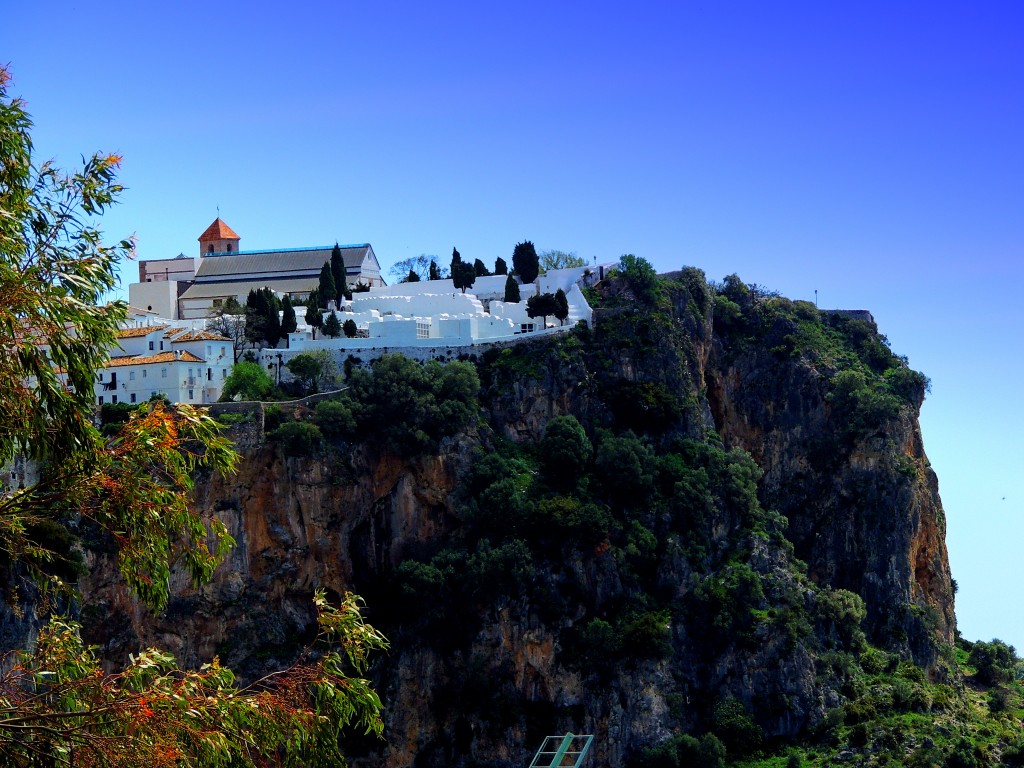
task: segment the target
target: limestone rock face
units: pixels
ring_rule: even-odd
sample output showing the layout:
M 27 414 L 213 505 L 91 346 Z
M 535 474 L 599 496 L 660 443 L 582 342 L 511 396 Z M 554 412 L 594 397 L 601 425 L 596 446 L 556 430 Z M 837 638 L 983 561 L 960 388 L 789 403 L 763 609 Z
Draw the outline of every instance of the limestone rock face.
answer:
M 197 509 L 224 522 L 238 544 L 211 583 L 198 589 L 179 576 L 166 614 L 148 616 L 118 582 L 108 554 L 92 553 L 85 583 L 88 637 L 114 665 L 141 645 L 156 644 L 176 652 L 185 665 L 199 665 L 214 655 L 249 679 L 288 663 L 312 634 L 312 589 L 353 590 L 367 598 L 369 621 L 391 629 L 392 650 L 376 662 L 373 674 L 386 709 L 385 743 L 355 740 L 348 750 L 354 764 L 394 768 L 483 764 L 523 766 L 544 735 L 570 731 L 596 734 L 593 765 L 623 766 L 640 748 L 699 725 L 697 713 L 723 695 L 739 699 L 768 737 L 798 735 L 843 701 L 839 686 L 821 681 L 814 647 L 763 623 L 746 643 L 715 647 L 678 620 L 668 626 L 671 654 L 616 664 L 597 658 L 571 658 L 570 641 L 585 619 L 573 588 L 600 606 L 628 599 L 620 563 L 600 546 L 568 555 L 540 575 L 547 594 L 561 596 L 556 607 L 533 604 L 522 594 L 505 594 L 432 625 L 429 636 L 403 626 L 390 584 L 405 558 L 426 560 L 465 524 L 453 493 L 474 456 L 501 438 L 533 444 L 553 416 L 572 415 L 595 428 L 647 423 L 660 441 L 717 433 L 726 447 L 747 450 L 763 472 L 757 491 L 763 506 L 785 515 L 792 553 L 772 539 L 753 536 L 743 544 L 752 573 L 772 578 L 795 604 L 814 605 L 817 593 L 792 573 L 792 554 L 807 564 L 807 577 L 817 586 L 854 591 L 868 607 L 864 628 L 870 641 L 940 674 L 937 649 L 955 636 L 953 601 L 937 482 L 924 454 L 915 413 L 904 411 L 873 434 L 849 441 L 829 402 L 828 371 L 801 358 L 754 347 L 736 348 L 713 327 L 710 305 L 681 287 L 671 291 L 669 317 L 650 323 L 640 310 L 599 308 L 594 336 L 528 342 L 529 359 L 495 356 L 484 362 L 481 400 L 486 426 L 443 442 L 436 453 L 402 461 L 368 443 L 339 448 L 315 459 L 285 458 L 275 445 L 247 446 L 237 475 L 199 479 Z M 675 538 L 668 539 L 653 579 L 661 593 L 683 605 L 702 577 Z M 736 526 L 725 516 L 710 521 L 712 541 L 724 540 Z

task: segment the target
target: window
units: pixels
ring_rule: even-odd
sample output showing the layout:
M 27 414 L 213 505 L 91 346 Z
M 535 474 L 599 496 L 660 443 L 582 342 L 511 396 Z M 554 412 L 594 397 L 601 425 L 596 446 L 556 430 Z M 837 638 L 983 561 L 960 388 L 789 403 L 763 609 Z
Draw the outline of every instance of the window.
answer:
M 212 370 L 211 368 L 207 368 L 207 381 L 212 381 Z
M 130 398 L 130 402 L 134 404 L 135 403 L 137 402 L 137 397 L 135 393 L 131 393 Z
M 147 378 L 148 372 L 147 374 L 147 369 L 143 368 L 142 371 L 142 377 L 143 379 Z
M 104 375 L 101 371 L 101 373 L 99 373 L 98 378 L 99 381 L 102 382 L 104 381 Z
M 104 396 L 99 396 L 98 398 L 98 402 L 100 405 L 104 404 Z
M 189 389 L 188 392 L 188 399 L 191 400 L 194 398 L 193 389 Z
M 227 377 L 227 370 L 228 369 L 224 368 L 222 370 L 222 380 L 225 380 Z
M 167 378 L 167 375 L 168 369 L 165 367 L 161 369 L 161 378 Z
M 151 351 L 155 350 L 154 349 L 154 341 L 150 340 L 148 344 L 148 349 Z
M 212 301 L 212 305 L 214 308 L 218 308 L 222 307 L 223 303 L 223 299 L 219 298 L 214 298 Z
M 208 245 L 207 253 L 211 254 L 214 252 L 214 247 L 212 243 Z
M 161 340 L 159 343 L 159 349 L 162 350 L 164 349 L 164 342 Z
M 117 404 L 118 400 L 118 396 L 117 395 L 113 395 L 111 399 L 112 404 Z
M 129 379 L 130 381 L 134 381 L 136 377 L 135 375 L 135 371 L 133 370 L 129 372 Z
M 226 251 L 227 253 L 231 253 L 232 251 L 232 245 L 231 243 L 227 243 L 226 246 Z
M 535 323 L 522 323 L 521 326 L 521 333 L 530 333 L 534 332 L 535 328 Z
M 420 339 L 430 338 L 430 323 L 417 321 L 416 324 L 416 337 Z

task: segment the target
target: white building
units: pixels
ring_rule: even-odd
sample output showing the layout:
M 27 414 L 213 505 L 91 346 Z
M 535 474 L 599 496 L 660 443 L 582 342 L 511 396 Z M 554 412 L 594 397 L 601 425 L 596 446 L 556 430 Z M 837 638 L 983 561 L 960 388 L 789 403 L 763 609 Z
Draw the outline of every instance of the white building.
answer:
M 136 314 L 133 323 L 117 332 L 118 344 L 104 368 L 97 372 L 94 392 L 97 404 L 138 403 L 148 400 L 155 394 L 163 394 L 169 401 L 199 405 L 216 402 L 233 365 L 233 353 L 230 339 L 204 330 L 191 328 L 149 316 Z
M 311 290 L 318 286 L 320 272 L 324 263 L 330 261 L 333 246 L 326 246 L 250 251 L 240 251 L 240 236 L 218 217 L 199 237 L 199 254 L 194 260 L 181 255 L 175 258 L 139 262 L 140 281 L 129 285 L 129 303 L 168 318 L 189 320 L 210 317 L 230 297 L 244 304 L 250 291 L 268 287 L 280 295 L 289 295 L 297 303 L 305 302 Z M 379 263 L 370 243 L 339 246 L 345 266 L 348 285 L 385 286 Z

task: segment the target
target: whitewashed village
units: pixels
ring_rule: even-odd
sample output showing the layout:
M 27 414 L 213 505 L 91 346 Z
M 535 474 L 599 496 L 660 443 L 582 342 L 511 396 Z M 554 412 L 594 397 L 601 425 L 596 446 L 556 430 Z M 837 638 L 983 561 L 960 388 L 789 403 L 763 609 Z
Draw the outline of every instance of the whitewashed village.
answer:
M 388 287 L 371 244 L 246 251 L 240 248 L 241 237 L 218 217 L 199 237 L 199 255 L 139 261 L 139 281 L 128 286 L 130 314 L 105 369 L 96 373 L 96 405 L 142 402 L 160 394 L 173 402 L 204 404 L 217 402 L 239 354 L 247 350 L 278 382 L 289 380 L 288 361 L 297 354 L 326 349 L 339 365 L 351 355 L 364 362 L 395 351 L 419 360 L 448 357 L 470 349 L 513 343 L 524 338 L 567 331 L 580 321 L 592 323 L 592 310 L 581 289 L 600 280 L 612 264 L 551 269 L 525 284 L 509 274 L 477 274 L 472 263 L 462 267 L 473 274 L 405 281 Z M 243 318 L 226 312 L 241 312 L 252 292 L 268 291 L 294 310 L 295 327 L 274 344 L 243 344 Z M 348 292 L 326 301 L 315 295 L 336 248 L 340 253 Z M 539 315 L 545 305 L 528 303 L 531 297 L 547 297 L 549 315 Z M 563 296 L 561 313 L 550 304 L 553 296 Z M 494 272 L 512 271 L 500 258 Z M 510 281 L 515 282 L 514 295 L 509 297 Z M 307 309 L 312 298 L 318 309 Z

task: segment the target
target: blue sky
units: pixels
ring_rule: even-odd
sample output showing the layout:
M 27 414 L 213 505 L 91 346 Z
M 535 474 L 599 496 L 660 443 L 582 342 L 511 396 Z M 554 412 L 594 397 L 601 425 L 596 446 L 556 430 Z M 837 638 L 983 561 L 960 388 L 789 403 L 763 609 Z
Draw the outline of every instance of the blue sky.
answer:
M 6 7 L 0 34 L 0 61 L 11 63 L 15 92 L 28 100 L 38 153 L 68 167 L 96 149 L 123 153 L 124 202 L 104 218 L 110 236 L 137 235 L 140 259 L 196 253 L 198 236 L 219 212 L 250 249 L 370 241 L 383 264 L 422 253 L 505 260 L 520 239 L 606 261 L 631 251 L 664 270 L 695 264 L 715 280 L 732 273 L 795 298 L 818 299 L 821 306 L 871 309 L 893 348 L 933 379 L 922 417 L 926 449 L 941 482 L 961 630 L 967 638 L 1001 637 L 1024 650 L 1024 613 L 1012 597 L 1024 587 L 1020 548 L 1024 537 L 1022 305 L 1024 246 L 1024 7 L 1019 2 L 791 3 L 515 3 L 218 3 L 56 2 Z

